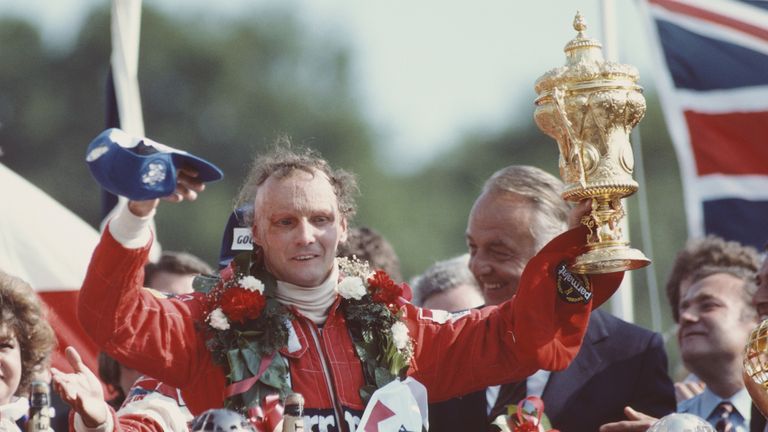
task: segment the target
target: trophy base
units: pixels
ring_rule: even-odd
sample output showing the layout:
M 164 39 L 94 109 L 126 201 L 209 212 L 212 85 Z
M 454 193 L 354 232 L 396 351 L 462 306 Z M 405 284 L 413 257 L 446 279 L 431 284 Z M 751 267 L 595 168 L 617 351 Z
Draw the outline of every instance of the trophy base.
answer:
M 570 269 L 572 272 L 582 274 L 600 274 L 617 272 L 638 269 L 649 265 L 651 262 L 641 251 L 628 247 L 628 243 L 622 242 L 614 243 L 612 242 L 608 244 L 598 243 L 591 245 L 589 251 L 576 257 L 575 261 L 571 264 Z

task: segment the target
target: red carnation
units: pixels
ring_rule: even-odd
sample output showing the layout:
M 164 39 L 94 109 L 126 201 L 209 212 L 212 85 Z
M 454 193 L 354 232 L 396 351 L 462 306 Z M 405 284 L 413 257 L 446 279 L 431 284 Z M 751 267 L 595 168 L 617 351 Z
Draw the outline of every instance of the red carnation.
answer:
M 252 291 L 239 287 L 232 287 L 225 291 L 222 295 L 220 304 L 223 312 L 231 321 L 243 323 L 246 319 L 256 319 L 261 313 L 266 304 L 266 300 L 262 294 L 256 291 Z
M 374 275 L 369 278 L 368 282 L 373 291 L 372 297 L 373 301 L 387 304 L 387 305 L 395 303 L 397 299 L 401 296 L 403 291 L 401 286 L 397 285 L 383 270 L 377 270 Z

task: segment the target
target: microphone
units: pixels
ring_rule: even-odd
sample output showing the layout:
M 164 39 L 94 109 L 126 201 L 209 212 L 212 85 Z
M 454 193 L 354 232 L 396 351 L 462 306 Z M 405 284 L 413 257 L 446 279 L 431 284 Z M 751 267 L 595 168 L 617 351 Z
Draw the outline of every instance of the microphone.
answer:
M 287 396 L 285 400 L 283 423 L 282 432 L 304 432 L 303 411 L 304 399 L 302 395 L 298 393 L 292 393 Z
M 43 381 L 34 381 L 30 384 L 29 415 L 26 432 L 50 432 L 51 409 L 50 404 L 50 389 L 48 384 Z

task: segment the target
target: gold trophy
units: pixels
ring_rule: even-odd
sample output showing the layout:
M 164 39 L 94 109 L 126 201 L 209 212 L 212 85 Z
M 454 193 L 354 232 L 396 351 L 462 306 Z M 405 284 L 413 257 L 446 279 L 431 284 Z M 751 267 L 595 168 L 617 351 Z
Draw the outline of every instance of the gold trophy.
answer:
M 751 333 L 745 348 L 743 366 L 744 383 L 747 390 L 755 405 L 765 416 L 768 412 L 768 319 L 761 322 Z
M 641 251 L 631 248 L 623 238 L 619 222 L 625 214 L 620 199 L 637 192 L 638 184 L 632 177 L 634 162 L 629 133 L 645 114 L 646 106 L 641 87 L 637 83 L 639 75 L 635 67 L 604 60 L 599 42 L 584 35 L 586 27 L 581 14 L 577 12 L 573 26 L 579 34 L 565 46 L 566 65 L 548 71 L 536 81 L 535 120 L 539 128 L 558 142 L 560 175 L 565 183 L 563 198 L 570 201 L 591 200 L 591 212 L 580 221 L 590 229 L 587 240 L 588 251 L 576 258 L 570 269 L 577 273 L 608 273 L 646 267 L 651 262 Z

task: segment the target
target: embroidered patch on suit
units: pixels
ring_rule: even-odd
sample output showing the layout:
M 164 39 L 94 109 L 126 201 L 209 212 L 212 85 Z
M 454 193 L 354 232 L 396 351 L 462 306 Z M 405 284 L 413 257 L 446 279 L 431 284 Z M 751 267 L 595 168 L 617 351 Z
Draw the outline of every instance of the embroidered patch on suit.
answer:
M 592 297 L 592 291 L 589 280 L 587 276 L 572 273 L 567 268 L 565 261 L 556 266 L 555 270 L 555 274 L 557 281 L 557 293 L 561 299 L 568 303 L 588 303 Z

